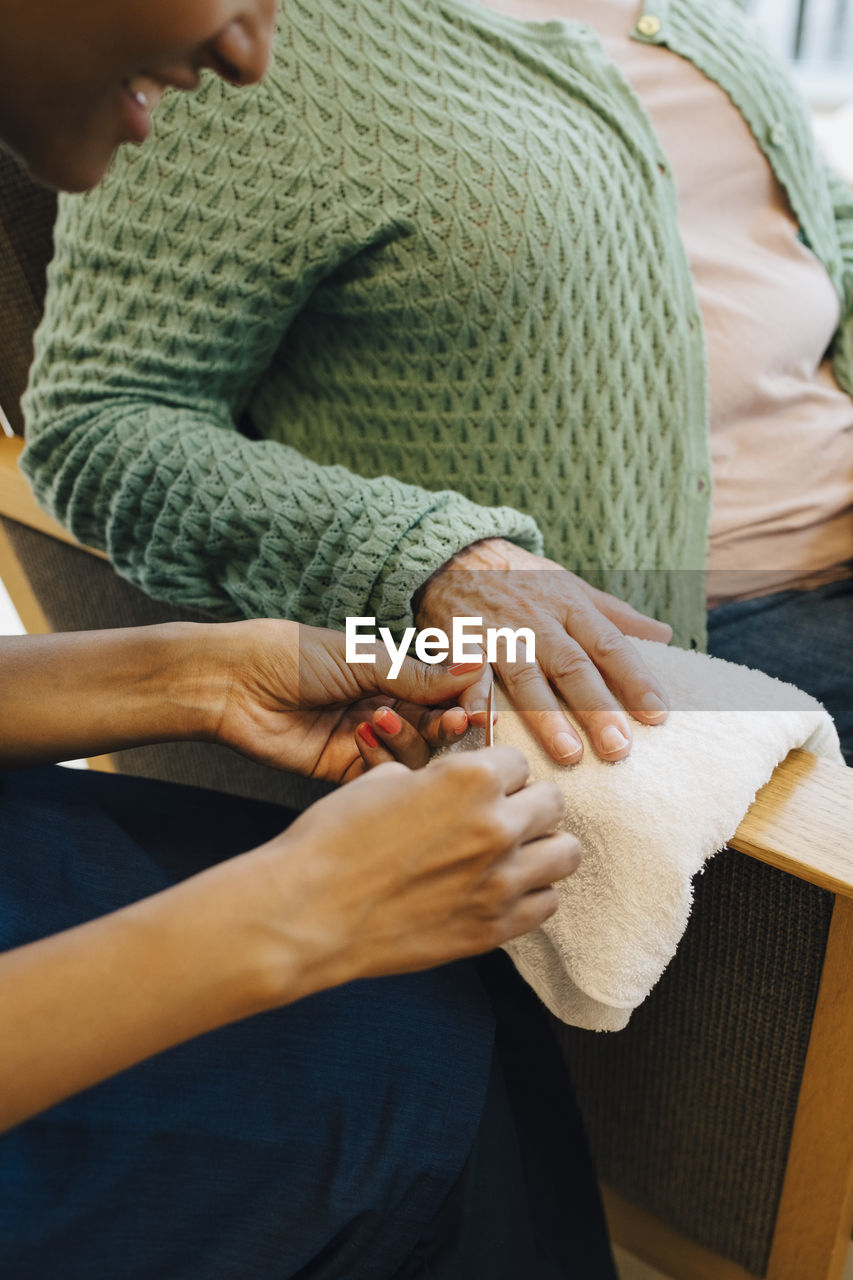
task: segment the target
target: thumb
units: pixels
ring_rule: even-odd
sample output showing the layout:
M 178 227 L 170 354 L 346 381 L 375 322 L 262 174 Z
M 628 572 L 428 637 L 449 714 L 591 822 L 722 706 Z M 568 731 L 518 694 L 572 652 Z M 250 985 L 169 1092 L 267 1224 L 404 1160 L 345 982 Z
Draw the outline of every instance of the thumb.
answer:
M 375 683 L 378 690 L 400 699 L 421 705 L 436 705 L 446 702 L 455 702 L 465 690 L 482 677 L 485 665 L 485 654 L 481 658 L 447 667 L 428 665 L 408 656 L 404 659 L 398 675 L 392 679 L 388 673 L 388 667 L 377 664 L 375 671 Z

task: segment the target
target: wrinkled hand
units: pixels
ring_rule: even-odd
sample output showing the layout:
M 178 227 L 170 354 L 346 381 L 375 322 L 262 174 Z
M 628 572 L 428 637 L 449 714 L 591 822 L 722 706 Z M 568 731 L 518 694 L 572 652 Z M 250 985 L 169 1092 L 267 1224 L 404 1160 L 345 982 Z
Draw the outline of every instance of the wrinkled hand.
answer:
M 262 763 L 330 781 L 348 782 L 367 768 L 359 747 L 367 748 L 371 762 L 395 759 L 415 769 L 426 763 L 433 748 L 456 739 L 469 722 L 458 701 L 465 688 L 482 674 L 482 663 L 469 664 L 455 674 L 444 668 L 428 666 L 407 657 L 396 679 L 388 678 L 390 660 L 383 646 L 377 646 L 375 665 L 345 663 L 345 637 L 341 632 L 266 619 L 218 626 L 217 635 L 226 646 L 226 690 L 213 738 Z
M 297 959 L 306 974 L 302 993 L 360 978 L 421 969 L 489 950 L 543 923 L 557 908 L 553 883 L 575 871 L 581 855 L 576 839 L 565 833 L 553 834 L 565 806 L 559 789 L 552 783 L 538 782 L 526 787 L 530 769 L 516 749 L 501 748 L 449 755 L 414 773 L 397 763 L 386 764 L 309 808 L 281 835 L 245 858 L 265 858 L 264 928 L 277 945 L 283 970 L 291 972 Z
M 665 693 L 625 637 L 630 635 L 668 643 L 672 628 L 642 614 L 608 594 L 595 589 L 554 562 L 501 539 L 488 539 L 464 549 L 424 584 L 414 599 L 418 627 L 436 626 L 450 633 L 453 616 L 482 617 L 484 627 L 530 627 L 536 636 L 536 663 L 506 662 L 505 654 L 494 664 L 509 697 L 549 755 L 557 762 L 574 765 L 582 756 L 582 741 L 559 707 L 555 689 L 583 726 L 600 758 L 610 761 L 622 760 L 631 750 L 631 729 L 625 711 L 644 724 L 660 724 L 667 716 Z M 485 709 L 485 679 L 468 687 L 459 702 L 474 722 L 482 725 Z

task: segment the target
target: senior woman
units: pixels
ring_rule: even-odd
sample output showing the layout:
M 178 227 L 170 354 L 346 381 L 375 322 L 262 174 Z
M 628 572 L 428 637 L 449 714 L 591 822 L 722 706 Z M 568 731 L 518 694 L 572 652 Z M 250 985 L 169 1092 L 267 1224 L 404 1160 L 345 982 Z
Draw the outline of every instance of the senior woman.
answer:
M 535 1047 L 543 1032 L 538 1008 L 499 974 L 444 962 L 479 952 L 545 919 L 556 903 L 549 882 L 575 868 L 578 851 L 570 837 L 549 835 L 561 807 L 553 788 L 525 784 L 528 769 L 518 753 L 498 748 L 412 773 L 390 762 L 296 818 L 277 808 L 140 780 L 27 768 L 63 756 L 173 738 L 212 738 L 269 763 L 340 781 L 389 756 L 424 763 L 427 739 L 447 739 L 466 719 L 452 703 L 481 672 L 482 662 L 446 672 L 407 661 L 393 683 L 386 665 L 349 667 L 343 637 L 276 619 L 221 626 L 175 625 L 69 636 L 6 638 L 0 647 L 0 1041 L 0 1272 L 20 1280 L 106 1276 L 379 1279 L 472 1275 L 613 1278 L 613 1269 L 583 1138 L 562 1082 L 543 1122 L 529 1118 L 513 1051 L 506 1079 L 493 1045 L 494 1003 L 511 997 L 519 1033 Z M 237 83 L 257 79 L 266 63 L 272 26 L 269 0 L 33 1 L 1 5 L 0 132 L 37 173 L 56 184 L 84 188 L 100 177 L 117 142 L 147 134 L 149 107 L 165 82 L 191 88 L 202 65 Z M 549 1043 L 545 1041 L 536 1098 L 547 1098 Z M 385 704 L 409 697 L 404 720 Z
M 124 153 L 99 194 L 63 205 L 28 407 L 27 471 L 43 503 L 85 541 L 107 548 L 118 570 L 152 595 L 233 615 L 282 613 L 340 628 L 348 615 L 445 627 L 454 613 L 537 628 L 539 674 L 499 662 L 499 672 L 552 756 L 571 764 L 581 747 L 553 700 L 558 688 L 607 760 L 630 749 L 630 713 L 651 723 L 665 715 L 664 697 L 632 656 L 625 633 L 667 639 L 670 630 L 593 589 L 595 582 L 672 624 L 678 644 L 704 646 L 709 602 L 712 648 L 802 684 L 828 703 L 850 748 L 850 627 L 853 201 L 815 151 L 805 110 L 735 3 L 662 0 L 321 0 L 283 6 L 273 69 L 264 84 L 233 103 L 231 90 L 210 81 L 196 98 L 163 102 L 149 151 Z

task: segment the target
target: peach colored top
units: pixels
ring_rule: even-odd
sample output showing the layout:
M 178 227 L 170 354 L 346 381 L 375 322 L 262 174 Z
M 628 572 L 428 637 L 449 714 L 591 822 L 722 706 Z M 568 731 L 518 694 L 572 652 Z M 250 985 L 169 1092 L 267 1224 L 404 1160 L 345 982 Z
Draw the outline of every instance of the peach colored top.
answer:
M 634 0 L 483 0 L 496 10 L 531 21 L 559 18 L 580 21 L 594 28 L 650 117 L 671 166 L 679 201 L 679 222 L 704 322 L 707 349 L 714 490 L 709 560 L 709 604 L 848 575 L 853 554 L 853 400 L 837 385 L 825 354 L 839 319 L 839 305 L 832 283 L 816 257 L 802 243 L 785 194 L 743 118 L 722 90 L 688 61 L 664 48 L 628 38 L 642 7 Z

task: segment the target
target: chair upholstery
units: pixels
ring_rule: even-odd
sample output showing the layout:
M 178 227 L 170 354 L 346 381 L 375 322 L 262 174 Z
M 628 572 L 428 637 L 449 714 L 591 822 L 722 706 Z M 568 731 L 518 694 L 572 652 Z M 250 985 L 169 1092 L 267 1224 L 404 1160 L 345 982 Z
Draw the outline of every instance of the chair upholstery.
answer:
M 16 160 L 0 147 L 0 280 L 2 284 L 2 304 L 0 308 L 0 405 L 16 434 L 23 434 L 23 423 L 19 402 L 25 388 L 32 355 L 32 336 L 41 314 L 45 287 L 45 272 L 52 250 L 52 236 L 56 207 L 56 195 L 27 178 Z
M 557 1031 L 588 1129 L 600 1176 L 607 1184 L 701 1244 L 762 1277 L 769 1257 L 833 906 L 833 894 L 727 850 L 697 878 L 694 910 L 679 950 L 649 999 L 635 1012 L 625 1032 L 602 1036 L 562 1026 Z

